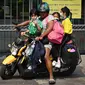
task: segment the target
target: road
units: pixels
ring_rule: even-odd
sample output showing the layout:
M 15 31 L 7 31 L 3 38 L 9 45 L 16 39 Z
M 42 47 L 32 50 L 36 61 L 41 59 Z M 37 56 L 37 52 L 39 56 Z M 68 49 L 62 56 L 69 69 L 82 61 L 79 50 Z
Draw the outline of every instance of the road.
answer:
M 57 76 L 55 77 L 56 81 L 56 84 L 54 85 L 85 85 L 85 61 L 84 63 L 85 59 L 85 55 L 82 55 L 82 63 L 79 65 L 77 67 L 75 71 L 71 76 L 65 77 L 61 77 Z M 49 85 L 48 82 L 48 77 L 43 77 L 45 76 L 38 78 L 38 77 L 35 79 L 27 80 L 23 80 L 25 79 L 20 78 L 18 72 L 16 72 L 16 73 L 12 79 L 6 80 L 2 80 L 0 77 L 0 85 Z

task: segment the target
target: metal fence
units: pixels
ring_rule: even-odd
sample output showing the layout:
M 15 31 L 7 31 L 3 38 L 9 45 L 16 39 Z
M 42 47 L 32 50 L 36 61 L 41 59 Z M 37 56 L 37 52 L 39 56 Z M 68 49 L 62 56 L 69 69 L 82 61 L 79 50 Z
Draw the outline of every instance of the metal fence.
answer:
M 79 47 L 80 53 L 84 53 L 85 55 L 85 24 L 83 25 L 73 25 L 73 31 L 74 29 L 73 34 L 76 40 L 77 46 Z
M 11 25 L 0 25 L 0 52 L 5 52 L 9 51 L 8 44 L 13 42 L 16 37 L 16 32 L 12 30 L 14 29 L 11 29 L 14 27 Z
M 13 25 L 0 25 L 0 52 L 5 52 L 9 51 L 8 44 L 13 42 L 17 36 L 15 31 L 13 31 L 12 27 L 13 29 Z M 81 53 L 85 53 L 85 25 L 73 25 L 73 34 L 75 37 L 77 45 L 78 46 Z

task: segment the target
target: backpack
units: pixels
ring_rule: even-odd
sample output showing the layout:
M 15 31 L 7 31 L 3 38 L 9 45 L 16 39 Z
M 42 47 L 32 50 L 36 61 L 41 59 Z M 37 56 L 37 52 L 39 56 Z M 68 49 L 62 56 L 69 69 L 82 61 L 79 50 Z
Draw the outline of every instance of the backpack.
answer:
M 62 42 L 62 40 L 64 36 L 64 29 L 63 28 L 57 20 L 54 20 L 54 23 L 53 28 L 49 34 L 48 33 L 48 37 L 47 35 L 49 41 L 56 44 L 61 44 Z M 48 16 L 45 20 L 46 24 L 48 23 Z
M 53 43 L 60 44 L 62 43 L 62 40 L 64 36 L 64 30 L 61 26 L 59 22 L 56 20 L 54 20 L 54 25 L 52 30 L 48 35 L 48 37 L 49 41 Z

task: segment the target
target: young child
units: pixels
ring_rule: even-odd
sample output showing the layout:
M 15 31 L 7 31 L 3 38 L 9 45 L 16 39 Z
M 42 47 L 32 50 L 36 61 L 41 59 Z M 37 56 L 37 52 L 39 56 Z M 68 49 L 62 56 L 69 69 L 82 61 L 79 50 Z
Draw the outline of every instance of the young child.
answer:
M 55 19 L 56 20 L 61 23 L 60 14 L 59 12 L 55 12 L 51 15 L 53 15 Z
M 25 32 L 21 32 L 21 34 L 22 36 L 26 34 L 28 34 L 33 37 L 34 37 L 40 34 L 42 29 L 42 23 L 38 18 L 38 13 L 36 9 L 32 9 L 30 12 L 30 14 L 31 20 L 28 20 L 17 25 L 17 27 L 21 26 L 25 26 L 28 25 L 27 30 Z
M 62 26 L 63 26 L 65 35 L 63 40 L 65 41 L 63 42 L 69 41 L 71 39 L 71 35 L 73 31 L 72 29 L 72 25 L 71 18 L 72 20 L 72 15 L 69 9 L 69 7 L 68 9 L 65 5 L 65 7 L 61 8 L 61 16 L 63 17 Z

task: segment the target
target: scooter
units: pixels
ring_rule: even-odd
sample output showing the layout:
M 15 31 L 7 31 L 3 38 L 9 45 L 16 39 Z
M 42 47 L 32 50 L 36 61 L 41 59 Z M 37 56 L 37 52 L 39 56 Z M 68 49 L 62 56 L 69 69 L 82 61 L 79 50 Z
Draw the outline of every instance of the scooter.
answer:
M 48 73 L 48 72 L 46 68 L 44 57 L 44 54 L 41 58 L 41 55 L 37 60 L 38 62 L 35 67 L 34 64 L 30 64 L 30 55 L 34 53 L 32 48 L 31 50 L 31 48 L 33 45 L 36 45 L 36 43 L 37 41 L 35 39 L 31 39 L 31 43 L 30 41 L 29 44 L 25 44 L 23 40 L 18 37 L 17 41 L 13 42 L 12 46 L 11 47 L 11 53 L 8 55 L 5 56 L 7 57 L 3 60 L 2 65 L 0 71 L 0 75 L 2 79 L 7 79 L 12 78 L 12 77 L 16 71 L 17 69 L 19 73 L 22 78 L 31 78 L 36 76 L 40 74 L 47 73 Z M 62 46 L 61 50 L 62 51 L 56 52 L 57 45 L 54 45 L 53 43 L 52 53 L 51 53 L 53 57 L 50 58 L 53 64 L 54 61 L 58 62 L 57 61 L 58 57 L 59 58 L 61 65 L 60 67 L 55 67 L 57 66 L 53 65 L 53 72 L 56 74 L 58 74 L 66 76 L 70 75 L 75 71 L 76 67 L 81 61 L 81 57 L 79 53 L 79 51 L 73 39 L 70 40 L 73 42 L 69 43 L 68 44 L 69 40 L 67 43 L 66 42 L 64 46 Z M 21 29 L 17 28 L 19 32 L 21 31 L 19 30 Z M 34 52 L 35 50 L 35 46 L 34 46 Z M 58 55 L 59 53 L 60 52 L 60 56 Z M 35 58 L 38 56 L 36 55 L 37 56 L 33 58 Z M 43 49 L 44 51 L 44 48 Z

